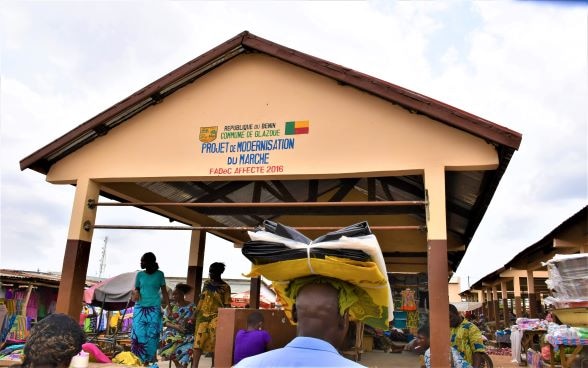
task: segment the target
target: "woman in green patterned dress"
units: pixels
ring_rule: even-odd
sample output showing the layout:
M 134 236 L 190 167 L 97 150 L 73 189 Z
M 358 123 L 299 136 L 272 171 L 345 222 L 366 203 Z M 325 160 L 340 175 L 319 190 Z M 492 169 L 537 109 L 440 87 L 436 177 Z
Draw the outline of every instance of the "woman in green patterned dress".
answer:
M 225 269 L 225 264 L 216 262 L 211 264 L 209 271 L 209 279 L 204 283 L 203 287 L 196 310 L 197 315 L 196 320 L 192 366 L 194 368 L 198 367 L 200 357 L 203 351 L 206 352 L 214 353 L 216 334 L 216 328 L 218 317 L 218 308 L 229 308 L 231 303 L 231 290 L 229 285 L 220 278 Z M 212 366 L 214 366 L 214 354 L 213 359 Z

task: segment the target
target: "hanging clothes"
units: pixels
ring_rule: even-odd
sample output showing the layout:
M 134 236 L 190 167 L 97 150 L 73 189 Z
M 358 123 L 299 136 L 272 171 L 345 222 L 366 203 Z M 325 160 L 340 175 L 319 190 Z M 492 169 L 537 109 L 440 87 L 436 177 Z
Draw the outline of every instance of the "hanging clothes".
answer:
M 419 326 L 419 315 L 418 311 L 407 311 L 407 327 L 410 329 L 412 334 L 413 330 L 418 328 Z
M 407 288 L 406 289 L 401 291 L 402 303 L 401 309 L 407 311 L 414 311 L 417 309 L 416 306 L 415 292 L 411 289 Z

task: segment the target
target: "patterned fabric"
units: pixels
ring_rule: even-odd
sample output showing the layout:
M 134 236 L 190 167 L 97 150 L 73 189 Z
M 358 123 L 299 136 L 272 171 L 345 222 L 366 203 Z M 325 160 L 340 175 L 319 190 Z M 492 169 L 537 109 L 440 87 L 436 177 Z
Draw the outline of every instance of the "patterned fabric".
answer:
M 250 275 L 262 275 L 272 281 L 284 282 L 295 278 L 313 275 L 320 275 L 335 278 L 346 281 L 363 289 L 370 295 L 376 304 L 389 308 L 385 315 L 387 319 L 376 327 L 388 330 L 388 323 L 393 317 L 394 306 L 386 271 L 386 264 L 379 244 L 374 234 L 362 236 L 342 236 L 336 240 L 322 241 L 311 246 L 319 246 L 324 249 L 347 249 L 360 250 L 368 254 L 373 262 L 358 262 L 352 265 L 343 258 L 327 257 L 323 260 L 313 259 L 292 263 L 286 263 L 267 268 L 252 267 Z M 279 242 L 293 249 L 300 248 L 306 249 L 309 244 L 290 239 L 265 231 L 247 232 L 252 240 L 261 241 Z
M 139 358 L 143 363 L 150 362 L 157 362 L 156 355 L 162 327 L 162 314 L 161 307 L 157 306 L 152 306 L 144 307 L 135 303 L 133 326 L 131 336 L 131 352 Z
M 408 312 L 407 313 L 407 326 L 409 329 L 412 328 L 414 329 L 419 327 L 419 313 L 416 311 L 410 311 Z
M 389 288 L 387 279 L 380 271 L 376 263 L 356 261 L 337 257 L 327 256 L 323 259 L 314 258 L 308 259 L 299 259 L 283 261 L 261 265 L 252 265 L 251 272 L 245 276 L 252 277 L 261 275 L 272 281 L 272 285 L 284 309 L 286 315 L 291 321 L 292 309 L 292 301 L 286 298 L 285 290 L 288 286 L 291 280 L 312 275 L 323 276 L 341 280 L 356 286 L 365 291 L 371 300 L 381 311 L 380 315 L 376 317 L 371 317 L 370 321 L 366 321 L 360 316 L 354 316 L 355 319 L 380 329 L 388 329 Z
M 547 341 L 554 347 L 554 351 L 558 350 L 560 345 L 575 346 L 581 345 L 585 346 L 588 345 L 588 339 L 584 338 L 568 338 L 560 336 L 547 335 Z
M 174 303 L 170 314 L 167 310 L 164 316 L 164 323 L 169 322 L 183 327 L 182 331 L 168 326 L 165 329 L 162 337 L 160 354 L 163 360 L 173 360 L 178 362 L 185 367 L 191 362 L 192 354 L 192 347 L 194 340 L 194 324 L 195 306 L 192 302 L 184 306 L 180 306 Z
M 482 334 L 478 327 L 464 318 L 460 324 L 457 327 L 451 328 L 450 335 L 450 339 L 451 347 L 455 348 L 468 363 L 473 364 L 473 352 L 485 352 L 485 347 L 483 341 Z
M 346 310 L 349 310 L 350 319 L 356 321 L 361 321 L 371 326 L 380 327 L 381 322 L 387 320 L 387 309 L 374 303 L 369 294 L 361 288 L 344 281 L 337 279 L 320 276 L 310 276 L 296 279 L 288 283 L 276 283 L 273 285 L 276 292 L 283 305 L 293 305 L 300 289 L 306 285 L 312 283 L 323 283 L 328 284 L 337 290 L 339 303 L 339 312 L 342 316 Z M 283 290 L 281 287 L 288 286 Z
M 226 282 L 222 281 L 218 283 L 208 280 L 204 283 L 200 299 L 196 308 L 198 312 L 197 314 L 194 341 L 194 348 L 200 349 L 205 352 L 214 352 L 216 334 L 216 328 L 218 316 L 218 309 L 226 306 L 230 306 L 231 300 L 231 291 L 230 287 Z
M 451 347 L 450 350 L 451 368 L 472 368 L 472 366 L 466 361 L 464 359 L 460 354 L 455 348 Z M 424 353 L 424 362 L 426 368 L 431 368 L 430 355 L 430 348 Z

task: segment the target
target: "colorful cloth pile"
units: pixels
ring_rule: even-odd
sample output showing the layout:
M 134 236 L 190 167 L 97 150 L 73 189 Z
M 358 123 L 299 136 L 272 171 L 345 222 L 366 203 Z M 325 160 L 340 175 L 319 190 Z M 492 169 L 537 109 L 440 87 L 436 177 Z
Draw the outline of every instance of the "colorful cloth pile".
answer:
M 14 344 L 4 348 L 4 349 L 0 350 L 0 360 L 7 361 L 22 361 L 23 356 L 24 344 L 24 343 L 20 344 Z
M 270 280 L 280 302 L 284 308 L 287 316 L 292 322 L 292 306 L 300 283 L 309 282 L 306 278 L 314 276 L 313 283 L 321 277 L 342 280 L 351 285 L 352 289 L 335 286 L 349 309 L 351 319 L 363 322 L 376 328 L 387 329 L 392 316 L 392 298 L 383 256 L 376 238 L 365 221 L 324 235 L 312 241 L 295 229 L 270 221 L 264 221 L 264 230 L 249 232 L 251 241 L 245 243 L 242 252 L 253 264 L 249 277 L 263 276 Z M 291 282 L 300 278 L 304 281 Z

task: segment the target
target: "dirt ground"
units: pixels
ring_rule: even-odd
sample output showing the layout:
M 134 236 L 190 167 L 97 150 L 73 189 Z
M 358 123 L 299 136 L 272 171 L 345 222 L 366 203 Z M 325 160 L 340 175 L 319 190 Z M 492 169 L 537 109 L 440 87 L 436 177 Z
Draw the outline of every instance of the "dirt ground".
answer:
M 419 366 L 419 360 L 417 355 L 408 352 L 404 352 L 400 354 L 394 354 L 386 353 L 380 350 L 372 350 L 374 351 L 362 355 L 362 359 L 358 362 L 366 367 L 375 368 L 388 368 L 392 367 L 397 368 L 414 368 Z M 511 362 L 511 356 L 490 355 L 495 368 L 511 368 L 518 367 L 519 364 Z

